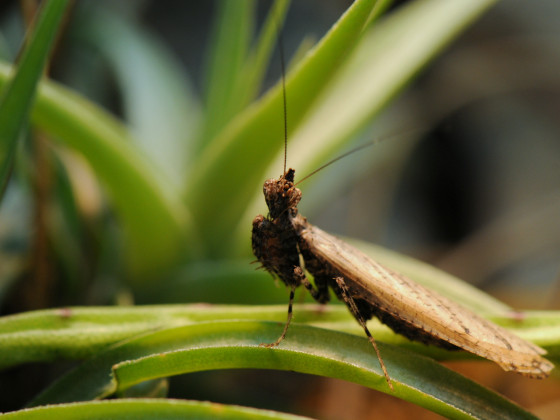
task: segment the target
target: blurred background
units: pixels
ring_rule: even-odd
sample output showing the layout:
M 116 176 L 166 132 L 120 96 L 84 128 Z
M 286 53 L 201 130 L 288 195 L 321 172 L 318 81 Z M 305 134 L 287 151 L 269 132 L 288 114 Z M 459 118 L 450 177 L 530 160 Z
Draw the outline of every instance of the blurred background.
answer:
M 312 223 L 331 233 L 371 241 L 429 262 L 521 309 L 557 309 L 560 295 L 560 140 L 560 42 L 560 3 L 554 0 L 541 0 L 537 5 L 520 0 L 498 3 L 426 69 L 393 103 L 358 133 L 352 144 L 362 144 L 384 135 L 391 138 L 325 169 L 319 181 L 303 185 L 302 212 Z M 118 222 L 90 168 L 80 156 L 57 145 L 39 146 L 47 140 L 22 145 L 12 180 L 0 208 L 0 313 L 4 315 L 34 309 L 70 305 L 209 302 L 218 303 L 284 303 L 287 295 L 265 274 L 252 270 L 247 224 L 247 248 L 230 258 L 213 259 L 210 254 L 181 264 L 145 290 L 135 290 L 125 279 Z M 216 8 L 215 2 L 129 0 L 125 2 L 77 0 L 51 65 L 51 77 L 87 97 L 128 124 L 142 148 L 171 180 L 182 176 L 172 170 L 184 164 L 190 145 L 182 145 L 197 128 L 198 115 L 203 112 L 210 47 Z M 257 406 L 326 418 L 406 417 L 415 407 L 356 385 L 291 373 L 251 371 L 201 373 L 172 378 L 169 396 Z M 309 0 L 292 3 L 282 34 L 288 62 L 304 41 L 319 40 L 352 2 Z M 68 365 L 26 366 L 0 374 L 0 410 L 16 409 Z M 504 378 L 494 365 L 479 371 L 467 363 L 463 371 L 546 417 L 547 406 L 538 407 L 559 391 L 539 383 L 528 388 L 525 378 Z M 19 1 L 0 2 L 0 58 L 11 63 L 17 54 L 25 30 Z M 279 54 L 274 52 L 263 86 L 263 93 L 280 78 Z M 40 379 L 23 394 L 12 395 L 8 390 L 31 372 Z M 175 102 L 158 103 L 152 90 L 160 88 L 163 79 L 174 81 L 167 86 Z M 142 70 L 143 59 L 157 60 L 158 83 L 151 84 Z M 175 117 L 176 127 L 159 126 L 157 108 L 166 113 L 189 110 Z M 256 10 L 256 26 L 261 25 L 272 2 L 259 1 Z M 237 293 L 219 293 L 222 282 L 235 283 Z M 420 128 L 424 135 L 411 140 L 406 130 Z M 436 418 L 424 411 L 416 418 Z M 177 144 L 160 139 L 175 136 Z M 408 2 L 394 2 L 394 10 Z M 266 177 L 277 177 L 280 167 Z

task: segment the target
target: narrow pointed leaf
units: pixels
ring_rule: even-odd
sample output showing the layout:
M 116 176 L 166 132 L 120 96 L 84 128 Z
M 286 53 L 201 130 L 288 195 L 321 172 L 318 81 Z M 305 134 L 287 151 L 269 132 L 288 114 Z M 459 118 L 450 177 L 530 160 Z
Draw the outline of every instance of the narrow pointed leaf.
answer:
M 32 35 L 23 53 L 12 80 L 4 89 L 0 98 L 0 194 L 2 194 L 8 181 L 12 166 L 15 147 L 22 128 L 26 126 L 35 95 L 37 84 L 44 70 L 48 55 L 69 0 L 50 0 L 45 2 L 39 13 Z
M 419 0 L 402 6 L 386 18 L 380 20 L 366 30 L 358 45 L 347 58 L 305 118 L 290 137 L 288 152 L 288 166 L 296 169 L 296 181 L 327 162 L 331 158 L 347 150 L 348 144 L 358 132 L 395 98 L 419 72 L 497 0 L 460 0 L 449 2 L 442 2 L 438 0 Z M 255 187 L 253 199 L 246 207 L 245 215 L 239 218 L 236 233 L 238 248 L 247 243 L 247 229 L 252 219 L 264 206 L 261 189 Z M 324 171 L 323 176 L 334 178 L 334 186 L 329 184 L 329 192 L 336 190 L 336 186 L 347 186 L 349 180 L 362 165 L 354 165 L 355 171 L 340 171 L 334 177 L 331 171 Z M 266 177 L 277 177 L 283 162 L 278 158 L 272 162 L 267 174 L 257 183 L 260 188 Z M 381 147 L 385 150 L 393 150 L 406 156 L 410 146 L 387 141 Z M 387 164 L 386 154 L 372 151 L 369 169 L 376 164 L 380 166 Z M 296 102 L 300 92 L 288 89 L 288 116 L 293 114 L 291 103 Z M 304 184 L 302 205 L 306 205 L 306 190 L 320 178 L 319 173 Z M 269 147 L 282 147 L 281 140 L 271 134 Z
M 200 157 L 198 163 L 190 174 L 189 185 L 186 194 L 186 201 L 207 244 L 208 254 L 219 254 L 225 252 L 229 243 L 224 233 L 229 231 L 239 220 L 247 205 L 247 200 L 262 183 L 261 175 L 271 159 L 283 144 L 284 122 L 281 85 L 277 85 L 271 92 L 225 127 Z M 338 21 L 331 30 L 286 79 L 289 106 L 288 123 L 289 130 L 293 130 L 340 64 L 342 59 L 360 36 L 363 26 L 375 4 L 375 0 L 357 0 Z M 298 100 L 291 100 L 296 96 L 289 96 L 298 94 Z M 223 211 L 226 204 L 228 211 Z
M 214 24 L 211 46 L 211 54 L 207 71 L 208 77 L 206 85 L 206 119 L 202 139 L 203 146 L 213 138 L 216 133 L 220 131 L 239 110 L 241 103 L 239 97 L 233 93 L 237 91 L 239 83 L 243 78 L 243 64 L 247 56 L 252 29 L 253 15 L 255 11 L 255 2 L 251 0 L 240 2 L 233 0 L 226 0 L 216 3 L 217 11 Z

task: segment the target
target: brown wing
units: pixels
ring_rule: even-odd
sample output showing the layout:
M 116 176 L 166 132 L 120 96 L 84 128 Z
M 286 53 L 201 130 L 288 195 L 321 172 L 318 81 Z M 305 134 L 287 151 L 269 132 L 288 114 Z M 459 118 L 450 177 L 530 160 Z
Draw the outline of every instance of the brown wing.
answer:
M 543 349 L 522 339 L 511 332 L 488 321 L 456 303 L 414 282 L 408 278 L 372 260 L 355 248 L 325 232 L 305 222 L 299 226 L 301 235 L 319 259 L 331 265 L 344 276 L 353 297 L 364 299 L 410 327 L 415 328 L 470 352 L 495 362 L 505 370 L 512 371 L 534 378 L 546 378 L 554 365 L 539 355 L 547 353 Z

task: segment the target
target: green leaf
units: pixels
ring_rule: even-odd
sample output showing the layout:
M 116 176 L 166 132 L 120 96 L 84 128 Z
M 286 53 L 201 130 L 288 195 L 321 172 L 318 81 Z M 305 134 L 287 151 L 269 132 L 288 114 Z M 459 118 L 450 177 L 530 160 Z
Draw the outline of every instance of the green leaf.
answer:
M 258 37 L 258 43 L 250 53 L 244 65 L 244 68 L 240 74 L 241 79 L 236 90 L 232 95 L 239 99 L 240 105 L 247 106 L 256 96 L 261 88 L 267 67 L 274 48 L 276 44 L 279 27 L 284 21 L 291 0 L 276 0 L 273 6 L 268 14 Z
M 42 129 L 50 133 L 66 146 L 82 154 L 94 170 L 106 189 L 125 228 L 128 263 L 136 281 L 142 280 L 175 262 L 187 231 L 192 228 L 189 217 L 173 186 L 133 144 L 126 129 L 109 114 L 79 95 L 51 81 L 45 81 L 40 84 L 37 100 L 32 112 L 32 122 Z M 6 83 L 10 69 L 8 66 L 0 64 L 0 85 Z M 192 241 L 191 250 L 197 241 Z
M 305 118 L 289 136 L 288 165 L 296 170 L 296 181 L 324 164 L 343 149 L 366 124 L 370 121 L 432 60 L 454 39 L 497 0 L 464 0 L 445 2 L 437 0 L 417 0 L 399 8 L 385 18 L 377 21 L 364 33 L 357 46 L 346 59 L 307 114 Z M 282 159 L 271 160 L 275 156 L 261 151 L 259 159 L 266 159 L 270 164 L 265 176 L 258 180 L 250 180 L 256 183 L 250 204 L 245 204 L 245 215 L 238 218 L 236 233 L 236 248 L 247 249 L 247 229 L 251 221 L 264 207 L 261 187 L 266 177 L 277 177 L 282 166 Z M 368 168 L 374 165 L 387 165 L 387 154 L 406 156 L 412 144 L 401 144 L 397 142 L 384 142 L 382 148 L 373 152 Z M 293 115 L 300 112 L 296 107 L 300 95 L 310 94 L 303 88 L 289 86 L 287 91 L 289 124 L 294 128 Z M 271 124 L 265 140 L 261 140 L 265 147 L 276 151 L 282 146 L 281 129 Z M 335 177 L 330 171 L 324 171 L 324 177 L 335 178 L 328 188 L 330 194 L 334 190 L 333 183 L 345 186 L 353 173 L 338 171 Z M 302 205 L 306 206 L 306 189 L 310 189 L 314 182 L 319 182 L 320 174 L 306 181 L 303 193 Z M 238 157 L 244 162 L 256 160 L 249 151 L 245 151 L 246 158 Z M 281 111 L 276 111 L 281 117 Z
M 38 15 L 38 19 L 31 38 L 23 53 L 13 79 L 5 88 L 0 99 L 0 195 L 2 195 L 8 181 L 12 166 L 14 153 L 17 141 L 22 129 L 27 123 L 29 113 L 35 97 L 37 84 L 44 70 L 48 55 L 69 0 L 51 0 L 44 3 Z
M 217 419 L 246 420 L 257 420 L 278 419 L 293 420 L 304 419 L 303 417 L 257 409 L 206 402 L 164 399 L 118 399 L 120 400 L 100 401 L 46 406 L 3 414 L 3 418 L 14 420 L 42 420 L 48 418 L 55 418 L 59 420 L 70 420 L 113 419 L 117 420 L 121 419 L 150 420 L 156 419 L 167 420 L 192 419 L 207 420 Z
M 39 405 L 102 398 L 146 380 L 204 370 L 236 368 L 281 369 L 342 379 L 382 391 L 422 406 L 449 418 L 535 418 L 518 406 L 495 393 L 451 371 L 430 359 L 391 345 L 380 344 L 379 348 L 393 384 L 394 391 L 390 391 L 368 340 L 347 334 L 294 324 L 288 338 L 276 349 L 263 348 L 259 343 L 275 341 L 281 327 L 276 323 L 238 321 L 234 322 L 210 322 L 160 331 L 132 339 L 103 352 L 65 376 L 33 401 L 31 405 Z M 337 346 L 324 346 L 330 342 Z
M 290 145 L 291 152 L 290 165 L 296 168 L 301 175 L 305 175 L 324 163 L 361 128 L 376 115 L 429 63 L 462 32 L 498 0 L 464 0 L 449 2 L 442 2 L 438 0 L 421 0 L 410 3 L 372 25 L 363 36 L 358 46 L 348 58 L 299 129 L 293 134 Z
M 262 174 L 283 143 L 284 128 L 282 87 L 278 85 L 254 105 L 250 107 L 224 128 L 203 152 L 189 177 L 189 183 L 185 198 L 207 247 L 207 255 L 217 255 L 230 252 L 227 232 L 239 222 L 239 217 L 246 209 L 248 199 L 262 183 Z M 375 0 L 357 0 L 340 19 L 323 39 L 287 77 L 289 131 L 292 132 L 340 64 L 342 59 L 352 47 L 361 34 L 362 28 L 375 4 Z M 245 229 L 245 238 L 249 224 Z
M 203 322 L 213 322 L 223 320 L 263 320 L 285 322 L 287 305 L 263 306 L 208 305 L 193 304 L 189 305 L 153 305 L 129 307 L 106 307 L 72 308 L 36 311 L 0 318 L 0 369 L 32 362 L 42 362 L 63 359 L 84 359 L 94 355 L 116 342 L 150 331 Z M 516 313 L 506 312 L 489 318 L 501 325 L 507 326 L 524 338 L 547 347 L 553 357 L 560 358 L 560 314 L 556 312 L 527 312 Z M 344 305 L 329 304 L 323 307 L 315 304 L 295 305 L 294 311 L 297 322 L 363 335 L 363 331 Z M 379 341 L 402 344 L 410 348 L 441 359 L 472 357 L 463 352 L 448 352 L 408 341 L 374 319 L 367 324 L 373 334 Z
M 202 141 L 204 145 L 229 122 L 231 118 L 239 112 L 241 104 L 239 96 L 234 94 L 238 89 L 238 85 L 243 77 L 242 70 L 248 52 L 250 39 L 252 34 L 255 9 L 255 4 L 254 0 L 239 2 L 235 0 L 225 0 L 216 3 L 217 10 L 211 39 L 209 63 L 207 73 L 205 110 L 206 108 L 206 119 L 202 136 Z
M 123 101 L 125 120 L 134 134 L 134 139 L 141 148 L 178 189 L 182 190 L 187 166 L 196 148 L 193 139 L 201 119 L 201 110 L 193 88 L 178 60 L 156 36 L 148 32 L 144 27 L 107 10 L 104 5 L 93 9 L 87 8 L 85 16 L 79 15 L 76 24 L 80 29 L 78 36 L 86 37 L 85 44 L 92 44 L 107 59 L 119 85 Z

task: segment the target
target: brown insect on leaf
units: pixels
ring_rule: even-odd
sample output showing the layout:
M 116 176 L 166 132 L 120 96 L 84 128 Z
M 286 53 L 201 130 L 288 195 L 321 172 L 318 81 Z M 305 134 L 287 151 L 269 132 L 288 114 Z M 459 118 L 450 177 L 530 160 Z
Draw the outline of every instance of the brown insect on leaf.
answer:
M 279 178 L 265 181 L 263 190 L 269 213 L 267 217 L 259 215 L 253 220 L 252 235 L 252 247 L 254 255 L 266 270 L 283 281 L 290 290 L 287 322 L 277 341 L 263 346 L 275 347 L 284 339 L 291 321 L 295 289 L 303 285 L 317 302 L 324 304 L 330 300 L 329 288 L 333 290 L 336 296 L 345 303 L 356 320 L 360 323 L 374 348 L 388 385 L 392 389 L 391 381 L 375 341 L 367 327 L 366 321 L 374 316 L 394 331 L 410 339 L 450 349 L 462 349 L 495 362 L 507 371 L 511 371 L 533 378 L 547 378 L 554 365 L 540 355 L 546 354 L 545 350 L 520 338 L 513 333 L 486 320 L 458 304 L 416 283 L 410 279 L 370 259 L 358 250 L 307 222 L 306 218 L 298 214 L 297 206 L 303 194 L 294 184 L 294 169 L 286 170 L 287 130 L 286 95 L 282 38 L 279 30 L 278 37 L 282 75 L 284 115 L 284 174 Z M 362 148 L 362 146 L 322 166 L 319 170 L 339 159 Z M 307 279 L 304 269 L 314 276 L 315 286 Z M 300 262 L 300 255 L 305 263 L 303 268 Z
M 294 186 L 294 169 L 289 169 L 282 177 L 265 181 L 263 189 L 269 212 L 268 218 L 260 215 L 253 220 L 252 241 L 253 252 L 265 269 L 282 280 L 290 289 L 288 316 L 283 332 L 277 341 L 265 346 L 274 347 L 284 339 L 292 317 L 292 307 L 295 289 L 303 285 L 319 303 L 329 302 L 329 288 L 333 290 L 337 297 L 345 302 L 353 315 L 362 326 L 375 349 L 388 384 L 392 387 L 389 376 L 375 342 L 366 325 L 366 320 L 374 316 L 396 332 L 410 339 L 451 349 L 460 348 L 495 362 L 507 371 L 511 371 L 533 378 L 547 378 L 554 365 L 540 355 L 547 353 L 543 349 L 522 339 L 511 332 L 479 316 L 458 304 L 414 282 L 410 279 L 372 260 L 355 248 L 314 226 L 298 213 L 297 207 L 302 195 L 300 190 Z M 304 268 L 314 276 L 315 287 L 306 278 Z M 300 254 L 304 262 L 304 267 L 300 266 Z

